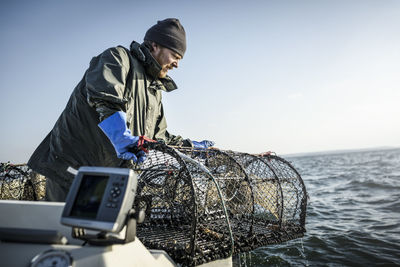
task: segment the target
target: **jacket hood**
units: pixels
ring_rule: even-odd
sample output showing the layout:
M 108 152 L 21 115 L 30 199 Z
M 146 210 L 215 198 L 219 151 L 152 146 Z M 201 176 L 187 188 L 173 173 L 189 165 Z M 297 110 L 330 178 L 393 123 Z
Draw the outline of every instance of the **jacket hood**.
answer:
M 168 75 L 164 78 L 158 78 L 158 74 L 159 74 L 162 68 L 160 64 L 155 60 L 147 46 L 143 44 L 140 44 L 132 40 L 130 47 L 131 54 L 141 62 L 142 62 L 147 74 L 154 80 L 159 80 L 159 89 L 169 92 L 177 89 L 177 86 L 173 80 Z

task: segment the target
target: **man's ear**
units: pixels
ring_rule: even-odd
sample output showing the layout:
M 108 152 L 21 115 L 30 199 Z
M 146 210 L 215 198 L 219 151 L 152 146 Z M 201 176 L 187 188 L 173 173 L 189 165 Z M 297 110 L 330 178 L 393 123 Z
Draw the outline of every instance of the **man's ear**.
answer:
M 151 43 L 152 51 L 157 51 L 159 49 L 159 45 L 157 43 L 153 42 Z

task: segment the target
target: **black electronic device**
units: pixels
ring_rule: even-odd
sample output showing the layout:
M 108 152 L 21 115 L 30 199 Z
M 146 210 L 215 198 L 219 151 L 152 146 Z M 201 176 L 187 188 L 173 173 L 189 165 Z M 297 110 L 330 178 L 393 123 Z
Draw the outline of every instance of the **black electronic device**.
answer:
M 119 233 L 128 222 L 128 220 L 134 213 L 133 204 L 136 192 L 137 182 L 137 177 L 136 173 L 129 169 L 104 167 L 81 167 L 76 175 L 66 199 L 65 205 L 61 219 L 62 224 L 78 228 L 97 230 L 104 232 Z

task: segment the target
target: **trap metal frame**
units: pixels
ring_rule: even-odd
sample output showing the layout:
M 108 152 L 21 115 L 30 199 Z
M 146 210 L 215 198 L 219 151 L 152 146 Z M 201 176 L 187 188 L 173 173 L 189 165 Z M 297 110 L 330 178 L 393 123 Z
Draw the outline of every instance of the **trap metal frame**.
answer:
M 212 149 L 202 150 L 187 148 L 177 148 L 206 166 L 211 172 L 220 186 L 230 219 L 231 226 L 234 238 L 234 253 L 246 252 L 261 246 L 279 243 L 303 236 L 305 232 L 305 221 L 307 202 L 307 192 L 301 176 L 289 162 L 275 155 L 270 154 L 262 155 L 253 155 L 245 153 Z
M 35 173 L 25 164 L 11 164 L 8 162 L 6 163 L 0 163 L 0 199 L 15 200 L 40 200 L 44 198 L 45 192 L 45 178 Z
M 165 250 L 176 262 L 187 266 L 191 266 L 229 257 L 233 252 L 233 237 L 228 215 L 219 184 L 209 170 L 201 164 L 171 147 L 158 143 L 153 143 L 148 146 L 149 151 L 147 159 L 143 164 L 136 166 L 135 170 L 139 173 L 136 203 L 140 209 L 144 209 L 146 214 L 144 222 L 137 226 L 137 236 L 148 248 Z

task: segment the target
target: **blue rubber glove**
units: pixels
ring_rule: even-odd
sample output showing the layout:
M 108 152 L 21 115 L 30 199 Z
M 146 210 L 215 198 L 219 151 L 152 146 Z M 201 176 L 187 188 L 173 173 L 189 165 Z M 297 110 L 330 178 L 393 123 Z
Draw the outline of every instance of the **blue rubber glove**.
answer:
M 215 143 L 212 141 L 206 140 L 204 140 L 200 142 L 196 141 L 192 141 L 193 147 L 197 149 L 207 149 L 209 147 L 213 146 Z
M 146 155 L 144 151 L 141 150 L 136 153 L 130 152 L 129 150 L 137 146 L 139 138 L 138 136 L 132 136 L 131 131 L 127 128 L 126 117 L 126 113 L 119 111 L 110 116 L 104 120 L 100 123 L 98 125 L 102 130 L 111 142 L 117 154 L 117 157 L 126 160 L 131 160 L 136 163 L 141 163 L 146 159 Z

